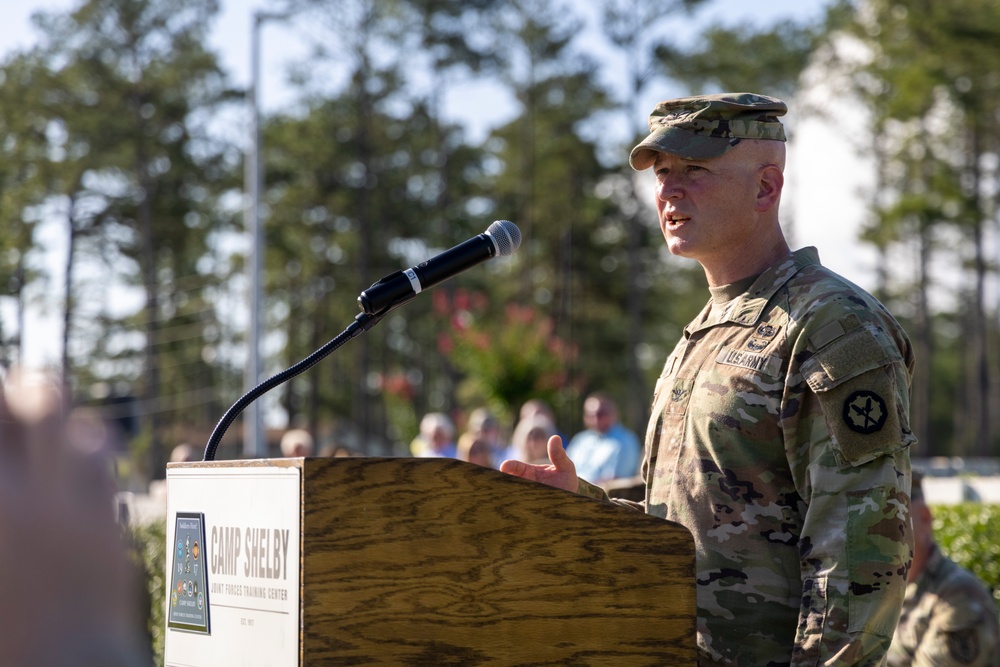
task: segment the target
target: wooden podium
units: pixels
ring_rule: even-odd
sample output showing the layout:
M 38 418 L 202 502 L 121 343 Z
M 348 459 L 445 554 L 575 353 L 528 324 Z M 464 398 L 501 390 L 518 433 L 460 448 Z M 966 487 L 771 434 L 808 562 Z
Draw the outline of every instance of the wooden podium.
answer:
M 170 464 L 168 468 L 166 666 L 191 667 L 202 665 L 318 666 L 337 665 L 696 665 L 693 540 L 687 530 L 677 524 L 451 459 L 379 458 L 300 458 Z

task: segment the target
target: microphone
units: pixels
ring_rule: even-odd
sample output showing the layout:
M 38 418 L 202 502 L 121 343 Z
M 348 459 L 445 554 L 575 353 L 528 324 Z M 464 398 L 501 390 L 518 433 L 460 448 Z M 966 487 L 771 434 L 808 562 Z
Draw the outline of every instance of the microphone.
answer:
M 520 230 L 514 223 L 506 220 L 493 221 L 486 231 L 414 267 L 399 271 L 384 277 L 362 292 L 358 298 L 358 306 L 366 316 L 387 312 L 413 299 L 417 294 L 482 262 L 495 256 L 509 256 L 519 247 L 521 240 Z

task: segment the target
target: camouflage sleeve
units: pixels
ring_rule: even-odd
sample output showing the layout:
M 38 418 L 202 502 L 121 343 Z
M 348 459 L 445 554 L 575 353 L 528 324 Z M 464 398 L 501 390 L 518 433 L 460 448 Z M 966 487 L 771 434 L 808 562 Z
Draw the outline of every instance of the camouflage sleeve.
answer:
M 605 490 L 601 487 L 591 483 L 581 478 L 578 478 L 578 483 L 577 494 L 599 500 L 609 501 L 611 500 Z
M 900 613 L 912 549 L 909 513 L 910 471 L 908 449 L 913 440 L 908 428 L 908 370 L 895 346 L 864 325 L 831 338 L 818 334 L 812 342 L 817 351 L 800 367 L 805 385 L 793 438 L 789 458 L 807 509 L 799 546 L 803 590 L 792 665 L 858 666 L 883 664 Z
M 943 597 L 938 598 L 933 607 L 933 616 L 914 653 L 912 663 L 913 667 L 991 667 L 1000 663 L 1000 654 L 998 650 L 998 627 L 995 615 L 982 604 L 992 604 L 991 599 L 981 602 L 982 592 L 971 588 L 965 590 L 954 590 L 949 593 L 960 604 L 955 604 Z
M 645 512 L 645 503 L 637 502 L 621 498 L 611 498 L 606 490 L 579 477 L 578 482 L 577 494 L 587 497 L 595 499 L 609 502 L 638 511 Z

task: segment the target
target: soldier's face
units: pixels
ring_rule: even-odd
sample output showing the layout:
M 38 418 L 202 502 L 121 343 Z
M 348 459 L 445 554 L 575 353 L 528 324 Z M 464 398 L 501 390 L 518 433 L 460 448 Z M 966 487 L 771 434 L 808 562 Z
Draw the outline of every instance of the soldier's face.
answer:
M 754 207 L 759 167 L 741 144 L 716 159 L 693 160 L 665 153 L 659 153 L 653 167 L 656 178 L 656 204 L 661 229 L 671 254 L 696 259 L 699 263 L 724 262 L 741 253 L 743 244 L 752 233 L 756 219 Z

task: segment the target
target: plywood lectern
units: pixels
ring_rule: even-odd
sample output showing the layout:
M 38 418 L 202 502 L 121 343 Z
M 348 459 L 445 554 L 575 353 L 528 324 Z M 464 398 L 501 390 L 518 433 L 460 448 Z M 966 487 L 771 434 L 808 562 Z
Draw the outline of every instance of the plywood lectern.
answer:
M 299 458 L 169 464 L 167 474 L 167 620 L 165 662 L 166 667 L 382 665 L 695 665 L 694 545 L 688 532 L 676 524 L 451 459 L 373 458 Z

